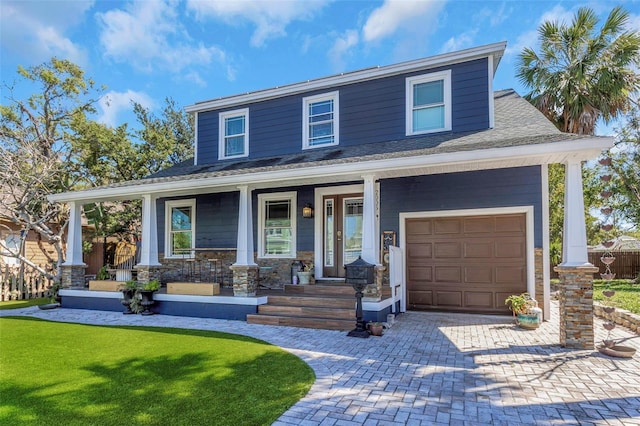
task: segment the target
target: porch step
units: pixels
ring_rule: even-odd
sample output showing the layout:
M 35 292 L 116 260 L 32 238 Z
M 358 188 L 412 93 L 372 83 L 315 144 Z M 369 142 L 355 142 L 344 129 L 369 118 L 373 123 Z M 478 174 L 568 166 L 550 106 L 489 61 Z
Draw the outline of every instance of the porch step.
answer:
M 335 330 L 352 330 L 355 326 L 355 293 L 352 287 L 343 283 L 319 283 L 312 285 L 285 285 L 283 294 L 269 295 L 267 304 L 258 307 L 258 314 L 247 314 L 247 323 L 298 327 Z
M 278 326 L 286 326 L 307 328 L 345 331 L 350 330 L 355 328 L 355 319 L 348 320 L 308 317 L 300 317 L 273 315 L 249 314 L 247 316 L 247 323 L 254 324 L 260 324 Z

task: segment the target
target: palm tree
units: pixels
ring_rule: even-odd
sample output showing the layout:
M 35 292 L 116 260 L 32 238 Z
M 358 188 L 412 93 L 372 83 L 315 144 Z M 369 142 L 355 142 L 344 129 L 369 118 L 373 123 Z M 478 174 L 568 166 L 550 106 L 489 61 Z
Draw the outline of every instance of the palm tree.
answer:
M 561 131 L 580 134 L 593 134 L 597 120 L 601 118 L 607 123 L 616 118 L 630 108 L 630 95 L 640 89 L 640 77 L 636 71 L 640 61 L 640 32 L 625 30 L 630 15 L 620 7 L 616 7 L 610 13 L 600 30 L 596 31 L 598 20 L 592 9 L 580 8 L 575 14 L 571 25 L 555 22 L 545 22 L 539 27 L 540 53 L 526 47 L 519 56 L 517 75 L 521 82 L 532 90 L 525 97 L 551 120 Z

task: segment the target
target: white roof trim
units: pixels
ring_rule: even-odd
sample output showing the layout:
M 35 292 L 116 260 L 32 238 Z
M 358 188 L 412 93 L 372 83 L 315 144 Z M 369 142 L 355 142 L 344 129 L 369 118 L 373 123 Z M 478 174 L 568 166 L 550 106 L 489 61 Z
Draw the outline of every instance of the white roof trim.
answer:
M 186 111 L 192 113 L 221 108 L 226 108 L 249 103 L 261 101 L 304 92 L 324 89 L 351 83 L 375 79 L 419 70 L 443 66 L 490 56 L 493 57 L 494 72 L 504 52 L 507 43 L 504 41 L 473 48 L 441 54 L 421 59 L 404 62 L 387 66 L 369 68 L 357 71 L 286 85 L 258 91 L 215 99 L 201 102 L 185 107 Z
M 598 138 L 562 141 L 543 144 L 435 154 L 354 162 L 315 165 L 311 163 L 305 167 L 280 169 L 271 171 L 252 172 L 222 176 L 211 173 L 198 177 L 194 176 L 170 178 L 130 186 L 108 187 L 49 195 L 48 199 L 53 202 L 69 202 L 74 201 L 89 202 L 140 198 L 145 194 L 158 194 L 162 196 L 170 196 L 174 194 L 191 194 L 234 190 L 239 185 L 249 185 L 253 188 L 298 185 L 304 180 L 330 177 L 336 181 L 359 180 L 363 174 L 375 174 L 379 177 L 394 177 L 468 170 L 475 170 L 543 164 L 551 162 L 562 162 L 569 158 L 582 161 L 595 158 L 603 151 L 613 147 L 613 138 Z

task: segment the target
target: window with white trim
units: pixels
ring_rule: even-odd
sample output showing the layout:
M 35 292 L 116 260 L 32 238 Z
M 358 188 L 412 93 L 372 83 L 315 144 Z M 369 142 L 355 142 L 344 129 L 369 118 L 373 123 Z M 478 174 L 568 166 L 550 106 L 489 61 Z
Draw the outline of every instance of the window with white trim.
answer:
M 10 234 L 5 238 L 2 256 L 4 264 L 13 267 L 19 265 L 19 261 L 17 257 L 14 257 L 19 253 L 20 245 L 20 236 L 16 234 Z
M 296 258 L 296 213 L 297 199 L 296 192 L 283 192 L 285 193 L 258 194 L 258 249 L 259 257 L 268 258 Z
M 219 113 L 219 159 L 225 159 L 243 157 L 249 156 L 249 110 L 246 108 L 240 110 L 228 111 Z
M 406 135 L 413 135 L 451 130 L 451 70 L 412 77 L 406 79 Z
M 185 200 L 174 200 L 165 202 L 165 257 L 192 257 L 193 253 L 191 249 L 195 247 L 195 219 L 196 203 L 195 199 L 187 199 Z
M 337 145 L 339 142 L 339 91 L 303 98 L 303 149 L 325 146 Z

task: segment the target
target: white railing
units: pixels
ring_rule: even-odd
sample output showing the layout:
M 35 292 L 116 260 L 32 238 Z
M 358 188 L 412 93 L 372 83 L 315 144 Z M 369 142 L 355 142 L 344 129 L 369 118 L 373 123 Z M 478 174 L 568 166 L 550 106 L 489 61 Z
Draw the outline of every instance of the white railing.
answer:
M 405 296 L 406 292 L 406 286 L 404 278 L 404 256 L 401 248 L 394 246 L 389 246 L 389 282 L 391 287 L 391 291 L 393 303 L 391 312 L 396 313 L 396 307 L 398 300 L 400 303 L 400 312 L 406 312 L 406 300 Z

